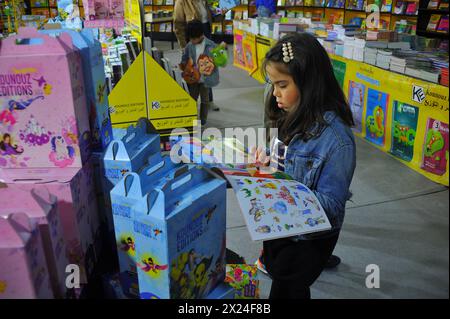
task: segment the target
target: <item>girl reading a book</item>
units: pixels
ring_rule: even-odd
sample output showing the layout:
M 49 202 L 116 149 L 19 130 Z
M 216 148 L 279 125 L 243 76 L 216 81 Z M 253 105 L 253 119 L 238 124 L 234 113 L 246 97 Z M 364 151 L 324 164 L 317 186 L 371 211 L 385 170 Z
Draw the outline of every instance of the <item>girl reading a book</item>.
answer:
M 266 102 L 265 111 L 272 128 L 278 129 L 278 136 L 273 138 L 270 152 L 260 149 L 254 150 L 253 154 L 260 165 L 271 165 L 285 172 L 313 191 L 323 207 L 332 226 L 330 231 L 273 240 L 263 242 L 262 260 L 273 281 L 269 298 L 310 298 L 310 287 L 319 276 L 325 267 L 337 242 L 344 218 L 346 201 L 350 198 L 349 186 L 352 180 L 356 162 L 354 137 L 350 127 L 354 125 L 351 110 L 341 89 L 334 75 L 330 60 L 325 50 L 312 35 L 305 33 L 298 33 L 285 36 L 266 54 L 262 70 L 271 87 L 271 94 Z

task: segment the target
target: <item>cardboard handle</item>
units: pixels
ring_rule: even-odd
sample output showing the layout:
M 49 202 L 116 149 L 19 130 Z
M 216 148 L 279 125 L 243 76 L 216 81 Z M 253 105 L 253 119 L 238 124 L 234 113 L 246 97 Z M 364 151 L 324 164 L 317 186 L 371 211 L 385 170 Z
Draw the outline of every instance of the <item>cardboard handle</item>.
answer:
M 146 195 L 147 203 L 147 215 L 149 215 L 152 208 L 157 199 L 158 196 L 158 192 L 154 190 L 151 191 L 151 192 Z

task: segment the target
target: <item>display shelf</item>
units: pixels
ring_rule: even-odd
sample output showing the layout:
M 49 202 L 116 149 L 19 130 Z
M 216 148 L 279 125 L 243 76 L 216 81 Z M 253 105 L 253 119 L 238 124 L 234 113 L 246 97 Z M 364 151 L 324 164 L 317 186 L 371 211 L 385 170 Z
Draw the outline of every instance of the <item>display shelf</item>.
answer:
M 449 15 L 448 2 L 447 0 L 446 8 L 443 9 L 441 8 L 443 1 L 425 0 L 420 0 L 419 4 L 417 26 L 417 34 L 427 37 L 434 38 L 448 38 L 448 21 Z

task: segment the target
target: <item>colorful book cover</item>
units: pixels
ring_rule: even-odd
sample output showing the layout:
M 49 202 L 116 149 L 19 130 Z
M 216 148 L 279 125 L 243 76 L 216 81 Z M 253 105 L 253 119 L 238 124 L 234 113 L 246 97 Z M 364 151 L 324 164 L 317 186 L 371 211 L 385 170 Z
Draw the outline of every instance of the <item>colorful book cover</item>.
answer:
M 438 9 L 439 4 L 439 0 L 430 0 L 427 7 L 429 9 Z
M 234 299 L 259 299 L 259 284 L 258 273 L 256 265 L 240 264 L 226 264 L 226 273 L 225 282 L 229 284 L 235 291 Z
M 439 10 L 448 9 L 449 7 L 449 0 L 441 0 L 440 4 L 439 5 Z
M 412 160 L 413 156 L 414 146 L 419 112 L 419 108 L 395 100 L 393 106 L 394 107 L 393 122 L 392 147 L 390 152 L 394 155 L 408 162 Z
M 443 15 L 440 20 L 437 29 L 438 32 L 447 32 L 448 34 L 449 28 L 449 16 L 447 15 Z
M 239 5 L 240 5 L 240 0 L 214 0 L 212 1 L 208 1 L 210 5 L 211 8 L 214 9 L 229 10 Z
M 425 141 L 423 151 L 422 169 L 431 173 L 438 175 L 444 175 L 446 171 L 449 152 L 449 124 L 430 118 L 428 118 L 427 125 L 427 131 L 425 135 Z
M 441 16 L 438 14 L 435 14 L 431 15 L 431 16 L 427 26 L 427 31 L 436 31 L 436 29 L 440 20 Z
M 302 184 L 294 180 L 287 180 L 232 176 L 227 175 L 227 178 L 236 194 L 238 201 L 246 223 L 247 228 L 253 241 L 268 240 L 305 234 L 323 231 L 331 229 L 331 225 L 319 201 L 312 191 Z
M 365 85 L 353 81 L 349 81 L 349 103 L 353 116 L 355 124 L 354 130 L 362 134 L 362 121 L 364 101 L 365 91 Z
M 417 2 L 408 2 L 406 10 L 406 14 L 411 15 L 415 15 L 417 12 Z
M 371 142 L 375 144 L 380 146 L 384 146 L 385 140 L 385 132 L 387 112 L 387 107 L 389 99 L 389 95 L 385 93 L 369 88 L 368 91 L 367 103 L 366 122 L 366 139 Z

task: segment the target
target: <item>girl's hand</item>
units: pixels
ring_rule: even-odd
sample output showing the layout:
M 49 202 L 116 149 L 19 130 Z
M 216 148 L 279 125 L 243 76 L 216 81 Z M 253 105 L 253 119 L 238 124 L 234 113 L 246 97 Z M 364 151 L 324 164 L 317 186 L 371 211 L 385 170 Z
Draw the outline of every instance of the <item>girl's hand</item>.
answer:
M 265 148 L 261 147 L 255 148 L 257 147 L 253 146 L 250 151 L 249 156 L 253 164 L 254 163 L 260 166 L 269 166 L 270 162 L 270 156 L 268 156 L 267 157 Z

